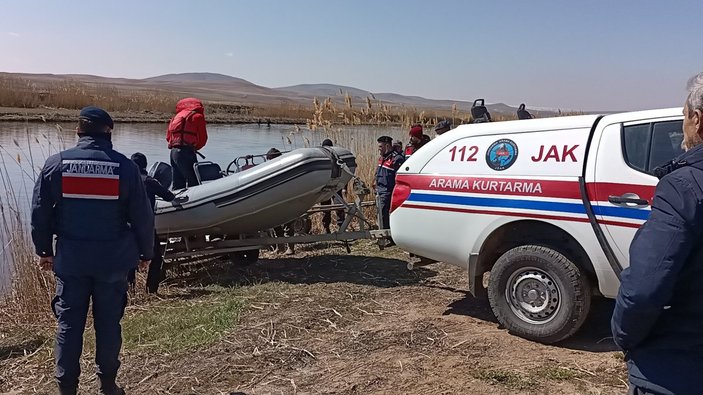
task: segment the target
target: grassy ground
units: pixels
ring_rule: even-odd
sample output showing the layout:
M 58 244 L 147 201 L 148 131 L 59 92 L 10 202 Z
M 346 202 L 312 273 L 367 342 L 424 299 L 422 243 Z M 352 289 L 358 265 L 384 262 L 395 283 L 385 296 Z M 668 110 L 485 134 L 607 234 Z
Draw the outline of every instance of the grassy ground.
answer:
M 499 328 L 487 305 L 470 297 L 465 291 L 465 272 L 440 263 L 410 271 L 406 269 L 406 255 L 394 248 L 379 252 L 371 242 L 354 242 L 350 256 L 338 244 L 303 246 L 296 255 L 286 259 L 267 254 L 256 264 L 242 269 L 220 262 L 174 268 L 159 297 L 148 297 L 140 292 L 133 295 L 123 323 L 124 349 L 119 380 L 131 394 L 211 394 L 241 392 L 248 394 L 291 393 L 337 393 L 346 394 L 391 393 L 619 394 L 625 392 L 625 372 L 621 357 L 608 338 L 608 318 L 613 305 L 599 300 L 583 331 L 560 345 L 546 346 L 520 339 Z M 53 393 L 52 321 L 45 321 L 30 332 L 0 330 L 0 392 Z M 83 361 L 82 387 L 85 393 L 95 392 L 92 335 L 88 335 Z

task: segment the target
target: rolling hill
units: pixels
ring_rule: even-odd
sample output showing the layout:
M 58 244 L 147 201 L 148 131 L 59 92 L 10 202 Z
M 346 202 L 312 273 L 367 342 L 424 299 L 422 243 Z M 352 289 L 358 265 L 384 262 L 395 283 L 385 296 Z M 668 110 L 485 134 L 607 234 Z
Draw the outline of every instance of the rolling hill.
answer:
M 429 99 L 418 96 L 410 96 L 393 93 L 373 92 L 353 87 L 326 83 L 316 84 L 304 84 L 274 88 L 260 86 L 244 79 L 222 74 L 203 72 L 197 72 L 162 75 L 141 79 L 118 78 L 79 74 L 42 74 L 4 73 L 0 72 L 0 77 L 16 77 L 29 80 L 38 85 L 68 81 L 72 81 L 95 85 L 111 85 L 120 89 L 149 90 L 161 90 L 181 96 L 196 96 L 207 101 L 215 101 L 254 105 L 309 104 L 315 96 L 320 99 L 329 97 L 336 101 L 343 101 L 345 94 L 350 94 L 355 102 L 364 101 L 369 97 L 394 106 L 414 107 L 420 109 L 449 109 L 455 104 L 465 111 L 469 109 L 472 103 L 466 101 Z M 486 105 L 492 113 L 514 113 L 517 108 L 501 103 Z M 543 115 L 549 112 L 541 111 Z

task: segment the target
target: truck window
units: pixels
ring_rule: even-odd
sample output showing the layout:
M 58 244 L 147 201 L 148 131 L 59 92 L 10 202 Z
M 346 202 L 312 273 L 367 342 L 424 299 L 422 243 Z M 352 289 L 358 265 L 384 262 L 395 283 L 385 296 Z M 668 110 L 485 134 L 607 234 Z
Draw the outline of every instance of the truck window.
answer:
M 683 140 L 682 121 L 668 121 L 662 122 L 634 125 L 623 127 L 623 152 L 624 158 L 628 165 L 637 170 L 646 173 L 653 174 L 654 169 L 670 161 L 677 156 L 683 153 L 681 145 Z
M 653 131 L 648 172 L 653 172 L 654 169 L 665 164 L 684 152 L 681 146 L 683 140 L 682 121 L 674 121 L 670 122 L 662 122 L 654 124 Z
M 647 164 L 647 158 L 650 144 L 651 130 L 651 124 L 644 124 L 640 125 L 627 126 L 623 128 L 623 148 L 625 160 L 629 165 L 639 171 L 646 172 Z

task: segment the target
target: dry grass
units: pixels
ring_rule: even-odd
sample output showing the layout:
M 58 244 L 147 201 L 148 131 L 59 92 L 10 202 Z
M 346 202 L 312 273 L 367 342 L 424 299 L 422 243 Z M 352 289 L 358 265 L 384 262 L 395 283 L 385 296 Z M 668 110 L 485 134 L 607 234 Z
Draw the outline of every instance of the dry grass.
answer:
M 362 99 L 353 97 L 347 92 L 341 92 L 336 96 L 320 100 L 316 97 L 310 105 L 287 103 L 254 106 L 243 103 L 217 102 L 207 102 L 208 120 L 212 122 L 286 122 L 299 123 L 307 121 L 308 127 L 314 129 L 336 125 L 394 125 L 409 126 L 415 123 L 431 126 L 443 119 L 451 119 L 454 125 L 467 123 L 471 120 L 469 108 L 462 109 L 455 105 L 450 108 L 429 110 L 408 106 L 392 104 L 378 100 L 372 95 Z M 171 115 L 180 96 L 171 92 L 152 89 L 124 89 L 108 84 L 86 83 L 68 80 L 52 82 L 38 82 L 18 77 L 0 76 L 0 107 L 30 109 L 28 108 L 41 108 L 78 109 L 88 105 L 96 105 L 112 112 L 151 113 L 158 116 L 152 120 L 162 121 Z M 516 117 L 494 114 L 494 120 L 508 120 Z
M 376 125 L 380 126 L 397 125 L 406 127 L 418 123 L 427 126 L 432 126 L 442 119 L 451 119 L 454 125 L 470 122 L 470 113 L 468 109 L 462 111 L 455 104 L 451 109 L 443 110 L 424 110 L 419 108 L 394 105 L 379 100 L 372 96 L 368 96 L 361 102 L 356 102 L 348 93 L 344 93 L 342 103 L 329 96 L 321 101 L 317 98 L 313 99 L 312 108 L 313 112 L 312 117 L 308 119 L 307 125 L 312 131 L 321 128 L 328 128 L 334 125 Z M 506 120 L 499 116 L 499 120 Z
M 114 86 L 102 84 L 89 84 L 72 81 L 50 82 L 40 84 L 26 79 L 15 77 L 0 77 L 0 107 L 36 108 L 45 106 L 57 108 L 78 109 L 90 105 L 96 105 L 112 111 L 131 111 L 135 112 L 152 111 L 167 113 L 172 112 L 179 97 L 171 93 L 154 90 L 121 90 Z
M 9 288 L 0 301 L 0 330 L 10 332 L 16 335 L 37 333 L 41 332 L 40 328 L 52 320 L 50 305 L 54 288 L 54 279 L 50 273 L 40 271 L 35 256 L 29 228 L 29 213 L 31 190 L 28 186 L 33 184 L 46 158 L 64 148 L 62 136 L 60 129 L 50 135 L 32 136 L 28 127 L 25 131 L 26 141 L 12 141 L 20 153 L 13 157 L 6 147 L 0 146 L 0 184 L 5 192 L 0 197 L 0 227 L 4 236 L 0 239 L 3 243 L 0 257 L 12 263 L 5 265 L 10 275 Z M 17 166 L 21 168 L 26 179 L 24 183 L 13 182 L 9 176 L 9 166 Z

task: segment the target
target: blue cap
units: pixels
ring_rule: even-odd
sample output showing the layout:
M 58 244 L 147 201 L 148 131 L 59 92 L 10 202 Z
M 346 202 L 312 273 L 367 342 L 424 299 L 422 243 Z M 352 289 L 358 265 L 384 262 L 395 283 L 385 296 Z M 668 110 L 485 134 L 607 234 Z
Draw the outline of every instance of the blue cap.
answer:
M 104 110 L 100 108 L 93 106 L 84 107 L 80 112 L 79 118 L 86 120 L 109 127 L 110 129 L 114 129 L 114 124 L 112 119 L 108 113 Z

